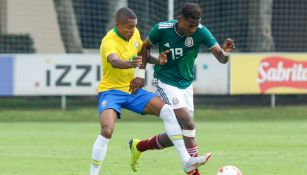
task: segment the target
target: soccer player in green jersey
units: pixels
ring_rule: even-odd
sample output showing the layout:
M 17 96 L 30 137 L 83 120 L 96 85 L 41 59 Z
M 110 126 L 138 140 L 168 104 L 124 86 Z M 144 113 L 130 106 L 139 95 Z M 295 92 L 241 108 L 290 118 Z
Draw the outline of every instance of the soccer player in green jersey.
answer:
M 178 20 L 173 20 L 159 23 L 154 26 L 149 33 L 143 44 L 142 50 L 140 55 L 144 58 L 141 69 L 145 69 L 147 62 L 156 64 L 154 68 L 154 83 L 156 87 L 157 93 L 167 104 L 171 105 L 175 112 L 177 119 L 181 125 L 183 132 L 186 148 L 191 156 L 197 156 L 198 152 L 198 148 L 195 138 L 196 132 L 193 117 L 194 106 L 193 101 L 193 91 L 192 82 L 194 78 L 194 63 L 202 44 L 211 50 L 212 54 L 216 57 L 219 62 L 224 64 L 228 62 L 230 53 L 235 46 L 233 39 L 225 39 L 222 49 L 216 40 L 207 28 L 200 24 L 201 20 L 201 10 L 198 4 L 192 3 L 188 3 L 183 6 Z M 145 140 L 133 139 L 129 142 L 136 146 L 131 147 L 131 158 L 139 159 L 141 152 L 153 149 L 161 149 L 172 146 L 171 141 L 165 133 L 157 135 Z M 144 79 L 140 78 L 135 78 L 130 85 L 131 90 L 134 94 L 140 87 L 144 86 Z M 153 45 L 158 45 L 160 54 L 159 59 L 153 59 L 150 55 L 150 50 Z M 200 175 L 199 171 L 195 171 L 194 175 Z M 162 55 L 167 56 L 167 59 L 163 59 Z M 134 153 L 138 153 L 136 158 Z

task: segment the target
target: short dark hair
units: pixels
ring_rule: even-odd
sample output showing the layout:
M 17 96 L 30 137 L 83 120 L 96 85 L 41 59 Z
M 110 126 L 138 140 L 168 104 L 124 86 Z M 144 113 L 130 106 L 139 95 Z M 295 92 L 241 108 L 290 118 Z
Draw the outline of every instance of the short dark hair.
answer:
M 122 20 L 121 16 L 125 16 L 129 18 L 130 19 L 136 19 L 137 17 L 134 11 L 127 7 L 123 7 L 119 9 L 116 14 L 116 19 L 114 19 L 118 22 L 125 22 L 120 20 Z
M 187 19 L 192 18 L 192 19 L 197 20 L 201 18 L 201 10 L 199 5 L 195 3 L 187 3 L 182 7 L 181 12 L 181 16 L 182 16 Z

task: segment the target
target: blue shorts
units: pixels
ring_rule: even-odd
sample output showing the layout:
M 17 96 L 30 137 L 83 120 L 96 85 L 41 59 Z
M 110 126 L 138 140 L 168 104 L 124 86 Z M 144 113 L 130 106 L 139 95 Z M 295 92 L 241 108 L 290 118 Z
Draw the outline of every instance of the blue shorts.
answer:
M 113 109 L 117 112 L 118 116 L 118 118 L 120 118 L 121 112 L 121 108 L 124 108 L 129 110 L 143 115 L 144 113 L 144 109 L 151 99 L 157 96 L 153 93 L 143 89 L 138 89 L 137 93 L 136 94 L 132 94 L 125 92 L 117 90 L 110 90 L 102 92 L 99 93 L 97 99 L 98 97 L 98 110 L 101 114 L 104 110 L 109 109 Z

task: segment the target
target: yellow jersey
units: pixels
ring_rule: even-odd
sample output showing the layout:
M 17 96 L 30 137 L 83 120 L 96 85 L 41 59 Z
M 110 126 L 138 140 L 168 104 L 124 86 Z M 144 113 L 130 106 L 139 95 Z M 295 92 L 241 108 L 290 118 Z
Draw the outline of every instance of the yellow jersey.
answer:
M 135 56 L 141 51 L 141 47 L 143 43 L 141 39 L 140 34 L 137 28 L 135 30 L 133 35 L 129 41 L 125 40 L 117 31 L 116 26 L 111 30 L 110 30 L 102 40 L 100 48 L 100 54 L 102 61 L 102 66 L 103 72 L 102 79 L 98 86 L 98 92 L 101 92 L 109 90 L 119 90 L 130 93 L 129 90 L 130 82 L 134 77 L 134 68 L 127 69 L 123 69 L 113 68 L 111 64 L 107 61 L 107 57 L 111 54 L 118 54 L 119 58 L 126 61 L 131 60 Z

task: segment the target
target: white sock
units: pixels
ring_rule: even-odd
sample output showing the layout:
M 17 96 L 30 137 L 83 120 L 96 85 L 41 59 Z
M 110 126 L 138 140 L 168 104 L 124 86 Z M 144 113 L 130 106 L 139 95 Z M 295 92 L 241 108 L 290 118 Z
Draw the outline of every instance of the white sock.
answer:
M 177 120 L 174 112 L 171 106 L 165 104 L 162 108 L 160 112 L 160 118 L 163 120 L 165 129 L 167 134 L 176 148 L 177 151 L 184 166 L 184 164 L 190 159 L 190 155 L 188 153 L 183 140 L 182 130 Z
M 106 155 L 109 139 L 106 138 L 100 135 L 99 135 L 96 140 L 93 147 L 92 156 L 92 161 L 90 169 L 90 175 L 98 175 L 102 162 L 104 159 Z

